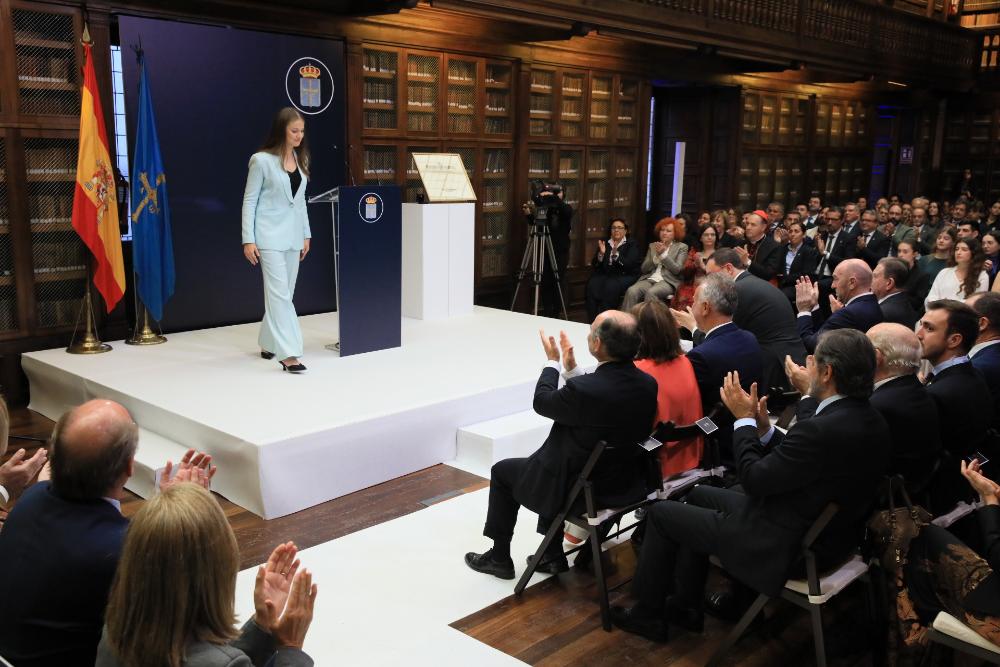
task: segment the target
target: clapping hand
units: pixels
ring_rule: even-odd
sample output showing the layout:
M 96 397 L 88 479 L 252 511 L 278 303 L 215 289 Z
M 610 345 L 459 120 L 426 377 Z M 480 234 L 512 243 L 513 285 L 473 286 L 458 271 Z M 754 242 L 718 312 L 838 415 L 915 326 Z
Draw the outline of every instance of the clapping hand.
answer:
M 826 246 L 827 242 L 826 238 L 824 238 L 822 234 L 817 234 L 814 239 L 817 251 L 821 255 L 825 253 Z
M 557 345 L 554 337 L 546 336 L 545 331 L 540 329 L 539 332 L 540 337 L 547 359 L 550 361 L 560 362 L 560 351 Z
M 818 283 L 814 284 L 808 276 L 801 276 L 796 283 L 796 305 L 798 312 L 809 312 L 818 305 L 819 295 L 819 288 Z
M 606 251 L 606 244 L 604 240 L 598 240 L 598 254 L 602 256 L 605 255 Z
M 39 448 L 30 458 L 26 458 L 26 450 L 22 448 L 15 452 L 7 462 L 0 466 L 0 484 L 6 488 L 12 498 L 19 496 L 22 492 L 31 482 L 47 462 L 47 451 L 43 448 Z
M 656 255 L 660 255 L 666 250 L 666 246 L 661 242 L 657 241 L 650 244 L 650 247 Z
M 767 396 L 759 399 L 757 394 L 758 388 L 757 383 L 752 383 L 749 392 L 744 391 L 740 383 L 738 371 L 732 371 L 726 374 L 723 385 L 720 389 L 720 397 L 735 419 L 750 418 L 755 419 L 759 436 L 765 435 L 770 428 L 770 423 L 767 408 Z
M 829 301 L 832 314 L 844 307 L 843 303 L 835 297 L 832 293 L 829 297 Z
M 856 245 L 859 250 L 863 249 L 867 246 L 866 238 L 862 233 L 857 239 Z
M 182 458 L 175 475 L 171 478 L 171 474 L 173 470 L 173 462 L 168 460 L 161 474 L 159 486 L 161 491 L 181 483 L 194 483 L 206 489 L 210 488 L 211 480 L 217 470 L 216 466 L 211 465 L 212 457 L 202 452 L 197 452 L 193 449 L 189 449 Z
M 692 309 L 689 305 L 684 312 L 671 308 L 670 307 L 670 312 L 677 326 L 686 329 L 691 332 L 694 332 L 696 328 L 696 323 Z
M 808 367 L 799 366 L 790 356 L 786 355 L 784 364 L 786 374 L 793 388 L 797 390 L 802 395 L 808 394 L 810 383 Z M 807 358 L 807 365 L 815 362 L 813 356 L 809 355 Z
M 961 473 L 968 481 L 973 488 L 979 495 L 982 502 L 988 505 L 994 505 L 998 504 L 998 496 L 1000 496 L 1000 486 L 985 476 L 981 472 L 981 466 L 976 458 L 972 462 L 967 464 L 965 460 L 961 460 Z
M 253 597 L 255 610 L 254 622 L 268 633 L 273 633 L 274 627 L 278 625 L 282 613 L 285 609 L 293 579 L 299 568 L 301 562 L 296 559 L 297 548 L 293 542 L 287 542 L 276 547 L 272 552 L 267 562 L 259 567 L 257 572 Z
M 781 244 L 785 243 L 788 239 L 788 230 L 783 227 L 777 227 L 774 232 L 774 239 L 777 243 Z
M 270 631 L 278 646 L 302 649 L 306 633 L 313 619 L 314 607 L 318 589 L 316 585 L 312 583 L 312 574 L 308 569 L 303 569 L 293 578 L 284 611 Z
M 737 253 L 740 257 L 745 266 L 750 260 L 748 251 L 745 246 L 737 246 L 733 248 Z
M 567 335 L 564 331 L 560 331 L 560 337 L 559 342 L 562 354 L 563 364 L 565 371 L 572 371 L 577 366 L 575 359 L 574 348 Z

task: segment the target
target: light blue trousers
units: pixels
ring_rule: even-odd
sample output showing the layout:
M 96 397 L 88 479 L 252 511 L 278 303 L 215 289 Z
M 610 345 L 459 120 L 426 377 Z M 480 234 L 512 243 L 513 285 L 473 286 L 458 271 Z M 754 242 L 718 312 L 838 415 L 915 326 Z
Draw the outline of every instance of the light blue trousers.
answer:
M 263 350 L 275 353 L 276 359 L 281 360 L 291 357 L 301 357 L 303 353 L 303 343 L 301 331 L 293 303 L 293 297 L 299 265 L 300 250 L 281 251 L 260 249 L 260 254 L 265 300 L 265 312 L 259 335 L 259 344 Z

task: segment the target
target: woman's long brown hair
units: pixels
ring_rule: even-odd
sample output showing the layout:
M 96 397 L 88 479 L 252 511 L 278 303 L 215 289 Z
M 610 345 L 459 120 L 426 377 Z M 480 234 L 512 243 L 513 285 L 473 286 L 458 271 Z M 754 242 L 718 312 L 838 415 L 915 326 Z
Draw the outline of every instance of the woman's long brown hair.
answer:
M 267 138 L 260 150 L 277 156 L 283 159 L 286 147 L 286 129 L 293 122 L 299 120 L 305 121 L 302 115 L 293 107 L 285 107 L 275 115 Z M 308 179 L 311 157 L 307 142 L 307 136 L 305 133 L 298 148 L 294 149 L 299 167 Z

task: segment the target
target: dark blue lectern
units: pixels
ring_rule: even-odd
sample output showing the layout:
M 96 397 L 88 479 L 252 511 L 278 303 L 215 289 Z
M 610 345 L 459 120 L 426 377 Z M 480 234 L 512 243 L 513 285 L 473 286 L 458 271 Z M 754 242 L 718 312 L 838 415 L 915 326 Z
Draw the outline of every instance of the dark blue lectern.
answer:
M 401 343 L 401 195 L 399 186 L 343 186 L 311 198 L 308 203 L 333 203 L 334 262 L 340 337 L 339 346 L 341 357 L 399 347 Z

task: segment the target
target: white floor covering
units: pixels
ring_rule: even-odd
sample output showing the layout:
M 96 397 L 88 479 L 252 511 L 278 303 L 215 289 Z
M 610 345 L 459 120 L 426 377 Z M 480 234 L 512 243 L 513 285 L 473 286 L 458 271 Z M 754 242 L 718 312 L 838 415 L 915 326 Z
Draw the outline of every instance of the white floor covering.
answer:
M 489 489 L 484 489 L 438 503 L 428 508 L 300 552 L 302 565 L 310 569 L 319 588 L 314 619 L 304 647 L 318 666 L 417 665 L 440 666 L 519 665 L 523 663 L 448 626 L 512 594 L 515 581 L 505 581 L 467 569 L 462 558 L 467 551 L 484 551 L 492 543 L 482 535 Z M 536 515 L 522 509 L 512 545 L 512 555 L 518 577 L 524 569 L 526 556 L 534 551 L 542 537 L 534 532 Z M 243 619 L 253 614 L 252 594 L 256 567 L 240 572 L 237 583 L 237 610 Z M 536 575 L 531 583 L 541 582 L 547 575 Z
M 336 313 L 301 317 L 308 373 L 298 376 L 282 373 L 276 362 L 258 358 L 256 323 L 172 334 L 165 345 L 138 348 L 114 341 L 114 351 L 99 355 L 70 355 L 59 349 L 23 354 L 23 366 L 31 385 L 31 408 L 50 418 L 90 398 L 109 398 L 125 404 L 141 428 L 137 473 L 130 488 L 141 495 L 148 493 L 156 469 L 169 457 L 175 459 L 189 446 L 208 451 L 220 466 L 213 487 L 230 500 L 266 518 L 275 518 L 455 458 L 457 428 L 529 409 L 543 357 L 537 330 L 543 327 L 554 336 L 564 328 L 573 338 L 580 365 L 594 365 L 585 345 L 589 326 L 476 306 L 472 315 L 429 321 L 402 318 L 402 348 L 342 358 L 323 347 L 337 338 Z

